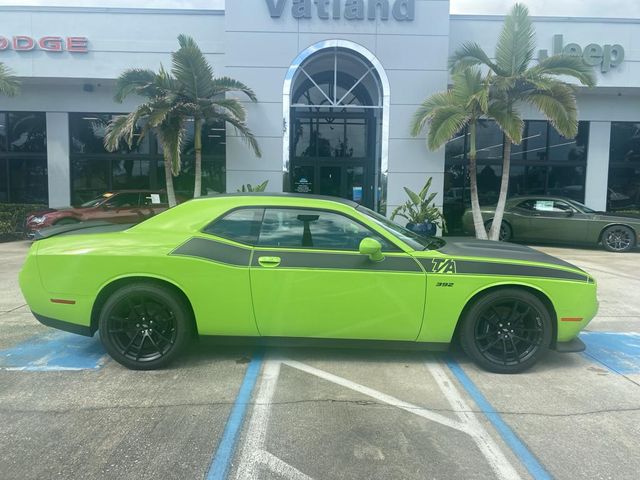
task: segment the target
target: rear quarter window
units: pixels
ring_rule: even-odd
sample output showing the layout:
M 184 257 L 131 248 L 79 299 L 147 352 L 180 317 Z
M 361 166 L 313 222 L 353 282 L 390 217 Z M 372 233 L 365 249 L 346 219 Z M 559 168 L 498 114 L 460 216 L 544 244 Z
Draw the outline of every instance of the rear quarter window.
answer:
M 202 232 L 249 245 L 255 245 L 257 244 L 260 227 L 264 213 L 264 209 L 260 208 L 242 208 L 227 213 L 210 223 Z

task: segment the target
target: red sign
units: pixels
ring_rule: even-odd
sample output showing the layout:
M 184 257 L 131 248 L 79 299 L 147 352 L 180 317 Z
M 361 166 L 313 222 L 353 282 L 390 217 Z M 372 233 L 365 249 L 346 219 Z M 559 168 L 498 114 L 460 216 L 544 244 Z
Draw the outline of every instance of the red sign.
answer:
M 0 36 L 0 52 L 12 49 L 18 52 L 23 52 L 32 51 L 37 49 L 42 51 L 58 53 L 65 51 L 72 53 L 88 53 L 88 39 L 85 37 L 75 37 L 45 36 L 37 39 L 24 35 L 17 35 L 10 38 Z

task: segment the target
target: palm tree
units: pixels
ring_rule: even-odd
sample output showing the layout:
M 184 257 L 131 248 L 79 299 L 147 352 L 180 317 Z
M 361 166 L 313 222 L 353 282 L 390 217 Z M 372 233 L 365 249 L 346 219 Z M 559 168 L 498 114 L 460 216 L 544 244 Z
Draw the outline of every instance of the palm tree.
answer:
M 261 156 L 259 145 L 252 133 L 245 123 L 246 113 L 242 104 L 236 98 L 225 98 L 225 94 L 231 92 L 241 92 L 254 102 L 258 100 L 250 88 L 238 81 L 228 77 L 214 78 L 213 71 L 199 47 L 191 37 L 180 34 L 178 38 L 180 49 L 172 54 L 172 73 L 178 86 L 177 99 L 184 107 L 194 121 L 195 178 L 194 197 L 199 197 L 201 193 L 202 129 L 205 123 L 211 124 L 222 123 L 229 124 L 236 129 L 258 157 Z
M 500 115 L 500 111 L 493 111 L 500 106 L 497 102 L 491 102 L 489 86 L 490 77 L 484 77 L 478 68 L 472 67 L 456 71 L 452 77 L 452 85 L 448 91 L 435 94 L 424 101 L 415 113 L 411 126 L 411 136 L 417 136 L 427 129 L 427 147 L 435 151 L 468 127 L 469 133 L 469 166 L 471 199 L 473 218 L 478 238 L 487 238 L 480 210 L 477 185 L 476 148 L 476 134 L 478 121 L 483 118 L 491 117 L 495 114 Z M 507 129 L 514 135 L 518 135 L 516 130 L 519 125 L 510 125 L 506 122 L 503 127 Z
M 130 69 L 122 73 L 116 83 L 115 101 L 121 102 L 132 93 L 146 100 L 132 112 L 127 115 L 118 116 L 108 124 L 104 141 L 105 147 L 108 151 L 118 151 L 123 141 L 131 148 L 140 143 L 145 136 L 151 131 L 155 132 L 163 148 L 166 188 L 170 208 L 176 205 L 176 201 L 172 178 L 180 172 L 180 158 L 184 133 L 184 126 L 187 116 L 175 98 L 175 79 L 161 66 L 158 73 L 145 69 Z
M 172 54 L 172 67 L 170 72 L 161 66 L 158 72 L 145 69 L 131 69 L 122 73 L 116 83 L 115 101 L 122 103 L 132 93 L 146 100 L 130 114 L 116 118 L 108 125 L 105 146 L 109 151 L 117 150 L 123 140 L 131 147 L 140 142 L 149 131 L 155 131 L 163 147 L 167 191 L 170 206 L 176 205 L 172 177 L 180 173 L 182 152 L 187 121 L 194 120 L 195 176 L 194 197 L 201 196 L 202 130 L 206 122 L 210 124 L 222 122 L 232 125 L 260 157 L 259 147 L 252 133 L 245 123 L 246 114 L 243 106 L 237 99 L 223 97 L 228 92 L 239 91 L 247 95 L 252 101 L 257 101 L 253 91 L 239 81 L 226 77 L 214 78 L 212 69 L 193 39 L 181 34 L 178 38 L 180 49 Z
M 0 95 L 14 96 L 19 93 L 19 82 L 13 75 L 11 70 L 2 63 L 0 63 Z
M 574 87 L 557 78 L 561 76 L 571 76 L 587 87 L 596 85 L 592 67 L 587 66 L 579 57 L 556 55 L 540 60 L 537 65 L 530 66 L 534 58 L 536 45 L 534 29 L 530 19 L 527 7 L 516 3 L 506 19 L 495 50 L 495 62 L 491 59 L 477 43 L 469 42 L 462 45 L 451 57 L 450 66 L 453 72 L 477 66 L 488 69 L 493 117 L 504 132 L 503 167 L 500 194 L 489 236 L 493 241 L 498 239 L 507 196 L 510 171 L 511 145 L 520 143 L 524 126 L 518 108 L 522 104 L 528 104 L 539 110 L 559 133 L 567 138 L 574 138 L 578 132 L 577 107 Z M 520 124 L 517 132 L 505 126 Z

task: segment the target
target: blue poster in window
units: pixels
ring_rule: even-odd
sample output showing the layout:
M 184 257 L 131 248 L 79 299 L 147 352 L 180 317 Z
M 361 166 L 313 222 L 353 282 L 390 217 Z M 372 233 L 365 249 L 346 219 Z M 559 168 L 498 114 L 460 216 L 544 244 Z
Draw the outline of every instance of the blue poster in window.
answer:
M 362 200 L 363 192 L 363 187 L 361 186 L 356 186 L 352 187 L 352 200 L 358 202 Z

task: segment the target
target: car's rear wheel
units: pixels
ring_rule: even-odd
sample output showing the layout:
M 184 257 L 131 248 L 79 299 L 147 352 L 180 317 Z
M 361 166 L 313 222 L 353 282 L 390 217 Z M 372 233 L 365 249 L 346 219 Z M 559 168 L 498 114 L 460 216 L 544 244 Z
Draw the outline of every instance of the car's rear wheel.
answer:
M 492 372 L 501 373 L 516 373 L 526 370 L 536 363 L 549 347 L 552 337 L 552 320 L 547 308 L 535 295 L 520 289 L 501 289 L 492 291 L 478 299 L 467 310 L 460 329 L 460 339 L 464 352 L 479 366 Z
M 106 350 L 114 360 L 131 369 L 140 370 L 149 370 L 163 367 L 173 360 L 185 347 L 190 337 L 192 323 L 189 311 L 181 298 L 168 288 L 150 283 L 136 283 L 122 287 L 111 294 L 102 307 L 99 318 L 99 331 L 101 340 Z
M 511 240 L 512 236 L 512 230 L 509 224 L 503 221 L 500 227 L 498 240 L 507 242 Z M 492 221 L 488 221 L 485 226 L 488 232 L 492 225 Z
M 633 231 L 631 228 L 621 225 L 614 225 L 605 229 L 602 234 L 602 244 L 606 250 L 614 252 L 627 252 L 633 249 L 635 245 L 635 236 Z

